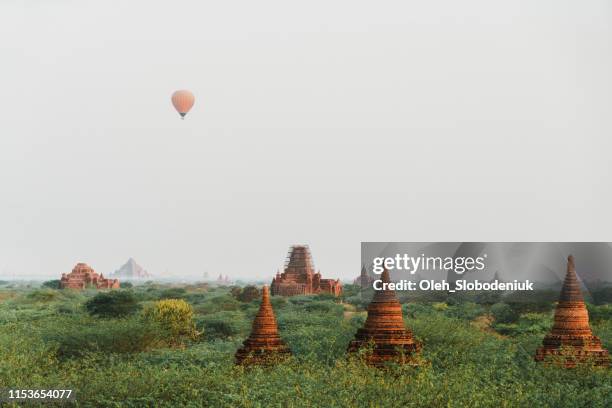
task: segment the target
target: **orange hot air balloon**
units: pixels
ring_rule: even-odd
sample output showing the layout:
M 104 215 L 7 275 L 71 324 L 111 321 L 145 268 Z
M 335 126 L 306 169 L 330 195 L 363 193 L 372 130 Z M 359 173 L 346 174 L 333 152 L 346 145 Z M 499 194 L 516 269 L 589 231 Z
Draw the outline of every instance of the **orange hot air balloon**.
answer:
M 183 120 L 185 116 L 193 106 L 195 101 L 194 95 L 188 90 L 178 90 L 173 93 L 171 99 L 173 105 L 180 115 Z

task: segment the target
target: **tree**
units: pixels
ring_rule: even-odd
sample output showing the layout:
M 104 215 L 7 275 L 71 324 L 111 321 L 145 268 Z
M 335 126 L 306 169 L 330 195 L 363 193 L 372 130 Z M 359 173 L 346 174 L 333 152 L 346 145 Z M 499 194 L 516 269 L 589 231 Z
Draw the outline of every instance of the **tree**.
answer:
M 249 285 L 242 289 L 242 290 L 238 298 L 241 302 L 243 302 L 247 303 L 257 299 L 261 296 L 260 291 L 258 288 L 252 285 Z
M 47 287 L 53 289 L 59 289 L 60 287 L 60 280 L 51 280 L 43 282 L 42 286 L 45 287 Z
M 175 287 L 173 288 L 168 288 L 160 292 L 159 299 L 174 299 L 183 298 L 186 294 L 186 288 Z
M 130 315 L 141 309 L 133 292 L 124 290 L 115 290 L 117 291 L 103 292 L 99 293 L 88 301 L 86 302 L 85 306 L 89 314 L 101 317 L 121 317 Z
M 497 303 L 492 305 L 490 310 L 492 315 L 495 319 L 495 322 L 500 323 L 512 323 L 519 319 L 519 314 L 509 305 L 505 303 Z
M 242 292 L 242 289 L 238 286 L 233 286 L 232 288 L 231 286 L 230 292 L 231 296 L 238 300 L 240 299 L 240 296 Z

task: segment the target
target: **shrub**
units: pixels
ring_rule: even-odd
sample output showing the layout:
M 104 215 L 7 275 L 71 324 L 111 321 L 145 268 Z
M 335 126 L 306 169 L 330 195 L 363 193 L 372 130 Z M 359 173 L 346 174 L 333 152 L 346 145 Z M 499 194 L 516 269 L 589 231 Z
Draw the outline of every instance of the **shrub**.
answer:
M 590 291 L 593 298 L 595 304 L 600 305 L 607 303 L 612 303 L 612 286 L 605 286 L 607 287 L 596 288 Z
M 332 313 L 338 316 L 342 316 L 344 308 L 340 305 L 332 302 L 326 301 L 314 301 L 304 305 L 303 309 L 308 312 L 321 313 Z
M 330 293 L 320 293 L 315 296 L 315 299 L 318 301 L 329 301 L 336 302 L 338 298 L 334 295 Z
M 121 317 L 130 315 L 141 309 L 133 292 L 120 290 L 120 291 L 101 292 L 86 302 L 85 307 L 90 315 L 109 318 L 112 317 Z
M 288 301 L 286 297 L 278 296 L 272 296 L 271 299 L 271 303 L 274 310 L 275 310 L 286 307 L 288 303 Z
M 26 298 L 30 301 L 37 302 L 49 302 L 55 300 L 59 297 L 59 292 L 54 290 L 48 289 L 42 289 L 38 290 L 35 290 L 27 294 Z
M 444 302 L 436 302 L 432 304 L 433 309 L 437 311 L 444 311 L 448 309 L 448 305 Z
M 497 303 L 492 305 L 490 311 L 494 318 L 496 323 L 512 323 L 517 321 L 520 315 L 509 305 L 505 303 Z
M 159 295 L 159 299 L 178 299 L 183 298 L 186 294 L 186 290 L 183 288 L 170 288 L 163 290 Z
M 597 322 L 601 321 L 612 320 L 612 305 L 608 304 L 598 306 L 587 304 L 588 311 L 589 315 L 589 319 L 593 322 Z
M 238 286 L 232 286 L 230 289 L 230 295 L 236 299 L 238 300 L 242 292 L 242 288 Z
M 402 305 L 402 310 L 405 317 L 415 318 L 419 316 L 428 315 L 436 312 L 434 308 L 430 303 L 411 303 Z M 448 311 L 448 304 L 446 308 Z
M 521 314 L 531 312 L 542 313 L 551 311 L 554 307 L 554 302 L 558 301 L 559 292 L 551 290 L 537 290 L 532 292 L 528 291 L 516 291 L 505 296 L 503 302 L 511 306 L 516 313 Z
M 471 302 L 462 302 L 464 303 L 459 303 L 454 306 L 450 307 L 446 310 L 446 314 L 449 316 L 465 320 L 472 320 L 484 313 L 484 309 L 481 305 Z
M 42 283 L 42 287 L 44 287 L 54 289 L 59 289 L 60 287 L 60 280 L 50 280 Z
M 296 295 L 298 296 L 293 296 L 289 297 L 289 302 L 294 305 L 303 305 L 311 302 L 314 301 L 315 297 L 310 295 Z
M 201 293 L 195 292 L 197 293 L 187 293 L 183 298 L 189 303 L 193 305 L 194 304 L 200 304 L 205 302 L 208 297 L 208 293 Z
M 171 343 L 174 345 L 182 344 L 183 339 L 194 339 L 198 336 L 193 319 L 193 309 L 187 302 L 181 299 L 165 299 L 156 302 L 145 309 L 144 314 L 145 319 L 157 323 L 163 329 L 167 331 L 172 338 Z
M 198 328 L 202 328 L 207 339 L 227 339 L 241 335 L 245 335 L 248 329 L 249 325 L 243 313 L 232 311 L 222 311 L 217 313 L 203 317 L 198 320 Z
M 365 309 L 363 308 L 367 307 L 368 301 L 363 298 L 361 294 L 358 294 L 353 296 L 349 296 L 345 298 L 345 302 L 354 306 L 360 309 Z
M 257 299 L 261 296 L 260 291 L 258 288 L 252 285 L 250 285 L 243 288 L 237 299 L 241 301 L 242 302 L 250 302 Z
M 63 358 L 82 357 L 91 352 L 118 353 L 133 353 L 146 351 L 167 345 L 162 331 L 154 325 L 135 317 L 124 319 L 102 320 L 86 323 L 82 321 L 65 322 L 45 331 L 42 338 L 48 342 L 57 344 L 57 356 Z
M 125 281 L 127 282 L 120 282 L 120 288 L 125 289 L 133 288 L 133 283 L 131 282 Z
M 502 293 L 498 291 L 481 291 L 476 294 L 475 302 L 479 304 L 490 305 L 500 302 L 502 297 Z
M 365 314 L 359 314 L 351 317 L 349 321 L 349 324 L 356 329 L 359 328 L 363 327 L 367 317 Z

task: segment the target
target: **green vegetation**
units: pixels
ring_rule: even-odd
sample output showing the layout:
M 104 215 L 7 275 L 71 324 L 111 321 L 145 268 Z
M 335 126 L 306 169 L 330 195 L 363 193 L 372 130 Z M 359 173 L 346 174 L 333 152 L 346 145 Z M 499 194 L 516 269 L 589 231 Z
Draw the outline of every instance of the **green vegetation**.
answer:
M 42 283 L 42 286 L 45 287 L 53 289 L 59 289 L 60 287 L 60 280 L 50 280 Z
M 195 285 L 179 287 L 149 283 L 126 290 L 103 292 L 1 287 L 0 292 L 0 387 L 32 388 L 75 388 L 79 406 L 96 407 L 188 406 L 193 407 L 398 407 L 607 407 L 612 399 L 612 371 L 584 366 L 569 370 L 534 363 L 533 354 L 552 323 L 553 301 L 542 302 L 536 293 L 536 304 L 509 298 L 447 298 L 438 294 L 434 299 L 411 300 L 403 305 L 405 320 L 423 346 L 421 368 L 393 367 L 385 371 L 368 368 L 357 358 L 347 358 L 345 350 L 355 331 L 363 324 L 367 302 L 352 285 L 348 285 L 343 301 L 326 296 L 271 297 L 282 336 L 295 354 L 288 362 L 269 369 L 244 369 L 233 365 L 233 354 L 248 334 L 259 305 L 259 299 L 241 299 L 230 293 L 231 288 L 211 288 Z M 593 329 L 608 349 L 612 349 L 612 326 L 609 303 L 589 304 Z M 101 295 L 124 296 L 129 292 L 138 308 L 130 313 L 90 313 L 88 305 L 108 305 L 113 302 L 99 302 Z
M 114 290 L 106 292 L 101 292 L 96 295 L 85 303 L 85 307 L 90 315 L 102 317 L 124 317 L 136 313 L 140 308 L 136 298 L 133 293 L 134 292 L 123 290 Z
M 236 286 L 231 288 L 230 291 L 233 297 L 242 302 L 250 302 L 257 299 L 261 296 L 260 290 L 256 287 L 252 285 L 247 286 L 242 288 Z
M 183 345 L 184 339 L 194 339 L 198 336 L 193 319 L 193 309 L 191 305 L 182 299 L 165 299 L 156 302 L 145 309 L 143 316 L 144 320 L 155 324 L 170 335 L 172 345 Z

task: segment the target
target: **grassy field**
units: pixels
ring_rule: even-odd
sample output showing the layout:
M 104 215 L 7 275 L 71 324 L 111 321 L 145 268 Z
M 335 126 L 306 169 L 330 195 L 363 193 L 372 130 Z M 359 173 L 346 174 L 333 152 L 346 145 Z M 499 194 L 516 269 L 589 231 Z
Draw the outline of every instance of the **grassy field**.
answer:
M 343 299 L 317 296 L 272 299 L 282 336 L 295 355 L 289 362 L 272 368 L 244 370 L 233 365 L 233 354 L 250 331 L 250 323 L 257 310 L 259 301 L 240 289 L 197 285 L 176 286 L 147 284 L 125 289 L 135 300 L 135 306 L 123 317 L 95 315 L 86 305 L 98 292 L 91 290 L 80 292 L 36 287 L 24 287 L 6 282 L 0 286 L 0 387 L 75 389 L 78 406 L 105 407 L 177 406 L 210 407 L 562 407 L 609 407 L 612 400 L 612 371 L 585 366 L 570 370 L 536 364 L 532 357 L 552 323 L 553 302 L 504 304 L 504 299 L 495 299 L 495 304 L 477 299 L 415 299 L 403 304 L 405 321 L 423 345 L 422 364 L 419 368 L 394 367 L 384 370 L 369 369 L 357 358 L 347 358 L 345 351 L 348 343 L 365 319 L 364 308 L 367 304 L 355 287 L 347 285 Z M 167 331 L 145 317 L 146 311 L 160 299 L 182 299 L 192 306 L 196 336 Z M 612 349 L 612 325 L 610 304 L 589 305 L 593 329 L 608 349 Z

